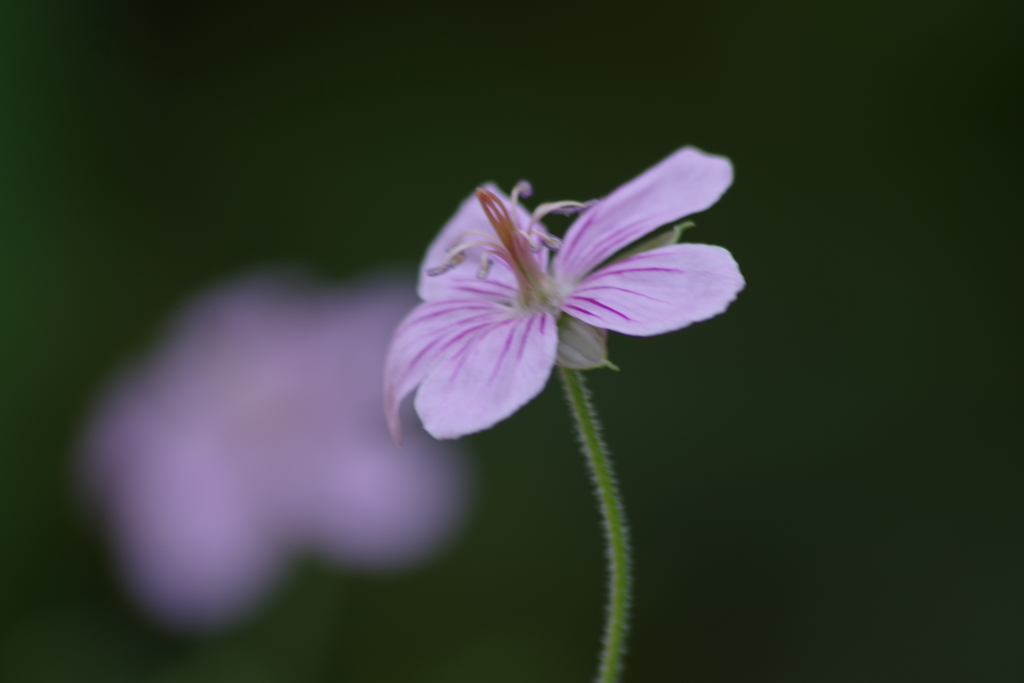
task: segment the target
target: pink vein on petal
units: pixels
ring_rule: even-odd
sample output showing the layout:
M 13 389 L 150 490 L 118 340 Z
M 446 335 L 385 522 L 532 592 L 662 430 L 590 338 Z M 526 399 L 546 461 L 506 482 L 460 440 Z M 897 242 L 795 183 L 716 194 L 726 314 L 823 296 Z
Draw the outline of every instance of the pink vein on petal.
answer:
M 461 331 L 445 343 L 440 350 L 443 352 L 447 350 L 457 343 L 470 336 L 476 337 L 491 324 L 489 323 L 481 323 L 462 331 Z M 461 357 L 467 353 L 467 349 L 471 348 L 471 340 L 454 353 L 454 357 Z
M 421 322 L 430 320 L 450 313 L 468 307 L 463 305 L 454 305 L 449 308 L 433 311 L 420 317 L 415 318 L 414 322 Z M 478 318 L 483 316 L 485 314 L 481 314 Z M 485 309 L 481 305 L 480 309 Z M 469 321 L 474 320 L 471 317 Z
M 469 341 L 464 345 L 453 355 L 452 359 L 458 359 L 457 365 L 453 370 L 449 378 L 449 385 L 452 385 L 469 357 L 473 347 L 475 339 Z M 481 328 L 488 327 L 488 325 L 481 325 L 476 328 L 477 333 L 474 337 L 481 337 L 504 326 L 515 322 L 516 318 L 512 318 L 495 323 L 486 330 L 481 330 Z
M 506 337 L 502 350 L 496 363 L 490 377 L 488 379 L 488 385 L 492 384 L 499 371 L 504 360 L 512 344 L 514 336 L 514 330 L 512 330 Z M 532 319 L 526 324 L 531 325 L 532 323 Z M 505 323 L 515 322 L 510 320 Z M 496 330 L 501 326 L 496 326 L 495 329 Z
M 596 300 L 592 298 L 579 296 L 574 296 L 573 299 L 585 301 L 604 309 L 619 316 L 628 321 L 632 319 L 619 311 Z
M 610 285 L 590 285 L 579 288 L 576 293 L 581 291 L 602 290 L 611 290 L 624 292 L 648 299 L 654 301 L 661 303 L 671 303 L 634 290 Z M 579 299 L 583 297 L 575 297 Z
M 566 304 L 562 306 L 565 309 L 569 309 L 573 310 L 590 315 L 592 315 L 592 313 L 581 307 L 570 304 Z
M 528 322 L 525 330 L 523 330 L 517 355 L 517 362 L 522 361 L 526 346 L 534 323 L 535 317 L 532 315 Z M 542 317 L 542 327 L 545 323 L 546 319 Z M 539 331 L 543 333 L 543 328 Z
M 690 271 L 672 268 L 647 267 L 645 268 L 630 268 L 618 270 L 599 270 L 597 272 L 603 275 L 614 275 L 641 272 L 666 272 L 685 273 Z
M 721 313 L 743 286 L 743 278 L 730 254 L 720 247 L 688 243 L 662 247 L 626 259 L 610 268 L 597 270 L 586 278 L 562 305 L 565 310 L 573 310 L 583 321 L 600 328 L 637 336 L 648 336 L 678 329 Z
M 489 323 L 482 323 L 476 324 L 476 321 L 486 316 L 481 315 L 464 321 L 464 323 L 474 325 L 466 330 L 462 330 L 442 345 L 438 352 L 443 352 L 467 335 L 472 333 L 487 325 Z M 426 353 L 434 348 L 444 337 L 440 336 L 430 342 L 422 349 L 409 361 L 409 369 L 413 369 Z
M 460 291 L 472 294 L 487 295 L 495 294 L 495 292 L 479 288 L 460 285 L 456 287 Z M 500 283 L 493 283 L 497 286 L 503 287 L 511 292 L 515 289 Z

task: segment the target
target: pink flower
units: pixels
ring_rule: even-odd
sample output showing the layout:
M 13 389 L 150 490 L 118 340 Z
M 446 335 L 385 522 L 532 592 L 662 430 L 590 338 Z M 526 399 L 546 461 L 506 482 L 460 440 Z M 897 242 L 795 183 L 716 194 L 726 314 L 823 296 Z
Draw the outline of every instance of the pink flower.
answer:
M 428 249 L 417 288 L 422 301 L 398 327 L 387 358 L 385 376 L 385 408 L 392 433 L 400 439 L 399 405 L 418 386 L 414 404 L 427 432 L 440 439 L 450 439 L 483 430 L 510 416 L 542 390 L 556 362 L 567 367 L 586 368 L 608 364 L 605 349 L 606 330 L 637 336 L 651 336 L 676 330 L 722 313 L 745 284 L 730 252 L 714 245 L 676 244 L 683 225 L 641 244 L 635 243 L 663 225 L 711 207 L 732 183 L 732 168 L 728 159 L 685 147 L 596 203 L 560 202 L 539 205 L 531 215 L 518 202 L 531 192 L 528 182 L 518 184 L 509 198 L 489 184 L 465 200 Z M 551 213 L 580 212 L 562 242 L 548 233 L 539 220 Z
M 134 597 L 162 622 L 183 629 L 222 625 L 242 615 L 265 593 L 295 552 L 314 550 L 341 565 L 367 570 L 396 569 L 424 559 L 449 537 L 462 515 L 466 494 L 465 468 L 459 453 L 418 432 L 402 450 L 393 443 L 379 409 L 385 345 L 394 326 L 415 302 L 404 279 L 379 279 L 344 289 L 315 288 L 277 275 L 264 274 L 235 282 L 199 297 L 173 323 L 157 352 L 120 377 L 101 399 L 83 442 L 83 470 L 90 493 L 110 527 L 123 574 Z

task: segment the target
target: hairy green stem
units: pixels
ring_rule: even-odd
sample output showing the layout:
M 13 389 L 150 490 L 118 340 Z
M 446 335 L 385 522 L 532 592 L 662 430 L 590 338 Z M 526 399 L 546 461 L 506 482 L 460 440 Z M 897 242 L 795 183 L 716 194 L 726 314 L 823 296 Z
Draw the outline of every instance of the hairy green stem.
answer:
M 624 655 L 631 587 L 629 543 L 623 508 L 607 450 L 601 438 L 599 424 L 581 373 L 575 369 L 561 368 L 566 394 L 576 421 L 583 451 L 587 458 L 604 519 L 604 531 L 606 536 L 609 579 L 607 621 L 597 683 L 614 683 L 619 680 Z

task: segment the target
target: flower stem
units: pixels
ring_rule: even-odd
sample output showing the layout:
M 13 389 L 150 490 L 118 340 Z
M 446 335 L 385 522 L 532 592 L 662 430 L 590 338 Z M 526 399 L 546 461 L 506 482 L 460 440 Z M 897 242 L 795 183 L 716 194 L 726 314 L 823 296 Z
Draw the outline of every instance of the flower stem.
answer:
M 628 534 L 621 500 L 607 450 L 600 436 L 600 427 L 581 373 L 577 370 L 562 367 L 561 371 L 568 400 L 575 416 L 582 447 L 587 459 L 604 519 L 604 528 L 607 545 L 609 581 L 607 619 L 597 683 L 614 683 L 619 680 L 625 646 L 631 585 Z

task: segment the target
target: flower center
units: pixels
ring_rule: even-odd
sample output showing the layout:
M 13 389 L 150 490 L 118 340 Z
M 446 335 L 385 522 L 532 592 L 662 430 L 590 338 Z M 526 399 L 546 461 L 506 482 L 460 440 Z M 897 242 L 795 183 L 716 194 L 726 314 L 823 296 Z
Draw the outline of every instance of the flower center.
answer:
M 519 222 L 519 199 L 532 195 L 532 188 L 528 181 L 520 181 L 513 189 L 511 195 L 511 212 L 497 195 L 483 188 L 477 188 L 475 194 L 498 239 L 484 232 L 470 231 L 464 233 L 448 251 L 445 261 L 439 266 L 426 271 L 428 276 L 439 276 L 451 270 L 465 260 L 466 252 L 475 247 L 483 251 L 477 277 L 482 279 L 487 278 L 494 257 L 504 261 L 516 278 L 518 286 L 517 303 L 524 311 L 531 312 L 546 310 L 557 311 L 557 289 L 551 277 L 542 267 L 538 254 L 544 249 L 554 252 L 560 248 L 562 241 L 548 233 L 540 226 L 540 221 L 549 214 L 567 215 L 580 212 L 591 206 L 593 202 L 560 201 L 540 204 L 531 214 L 529 223 L 524 229 Z

